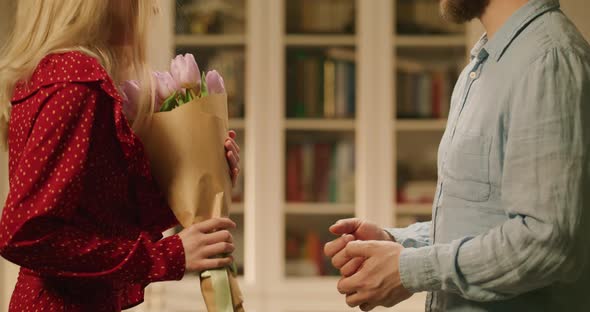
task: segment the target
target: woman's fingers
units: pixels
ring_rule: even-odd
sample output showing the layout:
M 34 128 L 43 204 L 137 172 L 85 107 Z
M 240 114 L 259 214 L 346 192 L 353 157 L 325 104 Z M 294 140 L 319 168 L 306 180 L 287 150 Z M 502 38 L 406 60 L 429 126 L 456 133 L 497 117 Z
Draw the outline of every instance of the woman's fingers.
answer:
M 239 146 L 235 140 L 231 138 L 227 138 L 229 139 L 226 139 L 225 144 L 226 149 L 234 151 L 239 154 L 241 150 Z
M 226 158 L 227 158 L 230 165 L 230 167 L 232 171 L 238 168 L 239 168 L 239 161 L 235 152 L 231 151 L 229 151 L 228 153 L 227 151 Z
M 229 229 L 237 227 L 233 221 L 228 218 L 212 218 L 199 223 L 194 226 L 202 233 L 210 233 L 216 231 Z
M 221 231 L 214 232 L 206 235 L 205 240 L 206 245 L 210 245 L 222 242 L 233 243 L 233 237 L 231 233 L 227 230 L 219 230 Z
M 210 258 L 225 254 L 230 254 L 235 250 L 235 246 L 233 244 L 226 242 L 222 242 L 211 245 L 206 246 L 201 250 L 203 258 Z
M 240 170 L 239 164 L 239 160 L 237 160 L 234 153 L 232 152 L 228 152 L 226 156 L 227 156 L 228 161 L 230 168 L 230 178 L 231 176 L 233 186 L 235 186 Z

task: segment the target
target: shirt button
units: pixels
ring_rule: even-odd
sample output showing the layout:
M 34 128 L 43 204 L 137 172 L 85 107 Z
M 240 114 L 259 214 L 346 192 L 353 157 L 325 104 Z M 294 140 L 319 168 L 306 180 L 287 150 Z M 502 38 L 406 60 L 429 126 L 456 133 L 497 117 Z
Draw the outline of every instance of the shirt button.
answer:
M 471 72 L 470 75 L 471 80 L 472 79 L 476 79 L 477 77 L 477 73 L 475 72 Z

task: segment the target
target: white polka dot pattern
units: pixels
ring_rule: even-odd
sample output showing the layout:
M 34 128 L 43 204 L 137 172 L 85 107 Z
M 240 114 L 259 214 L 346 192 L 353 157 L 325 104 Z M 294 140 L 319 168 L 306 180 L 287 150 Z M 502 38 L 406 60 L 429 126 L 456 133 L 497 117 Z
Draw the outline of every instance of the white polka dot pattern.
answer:
M 152 282 L 181 279 L 184 274 L 185 264 L 184 251 L 179 236 L 162 239 L 161 231 L 177 224 L 174 217 L 152 178 L 142 144 L 132 131 L 122 112 L 120 96 L 106 72 L 95 59 L 78 52 L 71 52 L 63 54 L 53 54 L 43 59 L 28 83 L 19 83 L 15 90 L 9 133 L 9 178 L 10 190 L 0 223 L 0 255 L 22 267 L 10 306 L 10 311 L 117 311 L 143 302 L 143 288 Z

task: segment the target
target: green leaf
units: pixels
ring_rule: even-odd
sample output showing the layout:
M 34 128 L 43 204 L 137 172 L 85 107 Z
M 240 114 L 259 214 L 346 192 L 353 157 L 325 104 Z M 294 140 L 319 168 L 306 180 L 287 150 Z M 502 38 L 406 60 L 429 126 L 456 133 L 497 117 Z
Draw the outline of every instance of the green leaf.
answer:
M 179 106 L 179 105 L 176 98 L 177 94 L 177 92 L 175 92 L 169 97 L 165 100 L 160 109 L 160 112 L 165 112 L 170 111 Z
M 187 90 L 186 93 L 186 101 L 187 103 L 193 100 L 194 99 L 193 96 L 193 92 L 192 94 L 191 90 Z
M 206 77 L 205 72 L 202 73 L 201 88 L 201 98 L 205 97 L 209 95 L 208 88 L 206 81 Z

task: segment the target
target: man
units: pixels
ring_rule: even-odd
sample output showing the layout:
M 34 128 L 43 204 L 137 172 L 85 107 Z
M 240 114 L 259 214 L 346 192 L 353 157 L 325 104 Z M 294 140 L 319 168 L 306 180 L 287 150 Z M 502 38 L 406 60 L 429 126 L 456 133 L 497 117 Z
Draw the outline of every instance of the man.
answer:
M 410 297 L 415 292 L 429 291 L 426 311 L 588 311 L 590 307 L 590 269 L 589 265 L 590 237 L 590 47 L 575 27 L 559 10 L 559 0 L 441 0 L 443 15 L 451 21 L 464 22 L 478 17 L 488 31 L 472 50 L 470 63 L 460 77 L 453 95 L 451 112 L 438 154 L 438 184 L 433 207 L 433 221 L 385 231 L 372 224 L 356 219 L 339 221 L 329 230 L 341 236 L 326 245 L 325 252 L 344 276 L 337 285 L 348 304 L 368 311 L 379 305 L 390 307 Z

